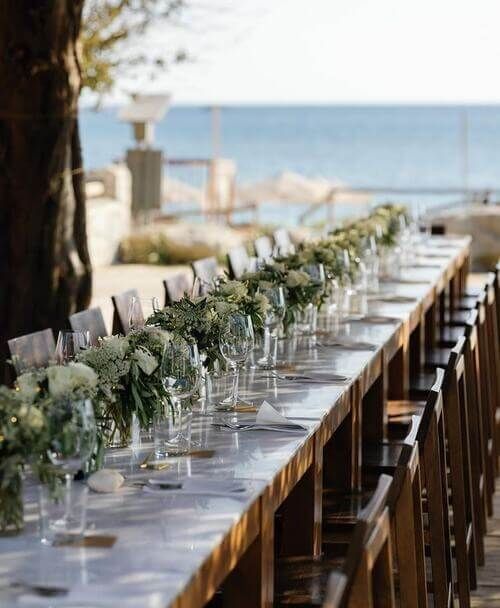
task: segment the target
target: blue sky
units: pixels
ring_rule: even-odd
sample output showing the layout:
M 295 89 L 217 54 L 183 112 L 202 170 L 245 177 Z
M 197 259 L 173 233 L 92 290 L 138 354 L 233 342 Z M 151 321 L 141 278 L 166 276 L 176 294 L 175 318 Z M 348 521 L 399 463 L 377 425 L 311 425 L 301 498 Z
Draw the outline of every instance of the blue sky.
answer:
M 123 98 L 123 90 L 170 91 L 175 102 L 210 103 L 489 103 L 500 102 L 500 2 L 496 0 L 196 0 L 208 9 L 200 19 L 194 12 L 188 29 L 152 31 L 144 45 L 153 48 L 166 44 L 186 46 L 198 58 L 190 65 L 183 64 L 160 76 L 153 82 L 137 80 L 120 82 L 116 92 L 108 101 L 115 102 Z M 220 10 L 221 2 L 225 3 L 225 10 Z

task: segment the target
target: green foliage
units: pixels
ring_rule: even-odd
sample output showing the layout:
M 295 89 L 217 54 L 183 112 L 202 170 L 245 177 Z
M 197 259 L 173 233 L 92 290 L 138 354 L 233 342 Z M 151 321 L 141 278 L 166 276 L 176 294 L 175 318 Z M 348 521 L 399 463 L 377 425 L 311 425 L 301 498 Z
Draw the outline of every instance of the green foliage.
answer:
M 82 86 L 101 95 L 111 90 L 118 75 L 123 74 L 133 75 L 135 69 L 140 68 L 142 73 L 147 73 L 151 76 L 159 70 L 165 69 L 170 65 L 187 59 L 187 53 L 181 49 L 159 53 L 144 53 L 139 43 L 141 38 L 153 25 L 157 26 L 164 22 L 175 23 L 187 7 L 186 0 L 86 0 L 80 37 L 82 64 Z

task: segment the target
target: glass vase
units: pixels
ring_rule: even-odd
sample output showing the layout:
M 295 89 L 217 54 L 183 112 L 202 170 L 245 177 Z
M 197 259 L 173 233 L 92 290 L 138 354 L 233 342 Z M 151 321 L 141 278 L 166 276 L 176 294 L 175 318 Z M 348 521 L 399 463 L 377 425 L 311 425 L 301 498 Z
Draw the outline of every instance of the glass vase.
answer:
M 8 472 L 0 470 L 0 535 L 13 535 L 18 533 L 24 528 L 23 489 L 22 476 L 20 471 L 6 473 Z

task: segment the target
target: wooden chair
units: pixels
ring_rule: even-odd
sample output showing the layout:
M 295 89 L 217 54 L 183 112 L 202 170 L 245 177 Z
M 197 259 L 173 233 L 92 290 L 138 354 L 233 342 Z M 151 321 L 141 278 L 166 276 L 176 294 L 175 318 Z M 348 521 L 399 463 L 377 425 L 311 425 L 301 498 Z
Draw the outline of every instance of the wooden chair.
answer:
M 392 480 L 388 475 L 381 475 L 377 486 L 365 508 L 359 513 L 359 525 L 355 526 L 347 548 L 347 554 L 335 557 L 326 557 L 316 560 L 308 556 L 289 557 L 278 560 L 277 564 L 275 606 L 317 606 L 322 604 L 326 607 L 385 606 L 389 608 L 395 606 L 389 515 L 387 504 L 387 499 Z
M 254 246 L 257 258 L 268 260 L 266 259 L 272 258 L 273 254 L 273 248 L 271 238 L 267 236 L 263 235 L 254 241 Z
M 484 537 L 486 533 L 486 521 L 488 512 L 492 512 L 492 495 L 494 488 L 494 482 L 493 463 L 488 449 L 490 426 L 488 419 L 488 414 L 483 405 L 480 386 L 481 380 L 478 340 L 478 329 L 480 310 L 479 308 L 471 312 L 465 331 L 466 342 L 464 355 L 467 390 L 467 397 L 469 424 L 471 431 L 471 471 L 473 486 L 473 496 L 475 508 L 477 537 L 476 542 L 476 552 L 479 566 L 484 565 Z
M 432 595 L 433 605 L 440 608 L 447 608 L 453 604 L 454 575 L 452 566 L 450 512 L 447 472 L 448 468 L 443 400 L 443 386 L 446 375 L 442 369 L 437 369 L 435 377 L 435 381 L 429 392 L 425 406 L 419 410 L 418 428 L 415 437 L 419 455 L 422 509 L 425 513 L 426 519 L 425 546 L 430 556 L 431 566 L 427 582 L 427 586 Z M 364 466 L 368 471 L 394 473 L 412 435 L 400 443 L 399 452 L 397 442 L 371 446 L 364 452 Z M 412 490 L 416 493 L 418 486 L 418 477 L 412 475 Z M 418 534 L 418 506 L 417 513 L 414 517 L 414 528 Z M 397 555 L 404 556 L 404 548 L 397 545 Z M 422 602 L 421 579 L 419 574 L 419 601 Z M 418 536 L 413 543 L 417 552 L 419 545 Z M 398 527 L 404 531 L 408 524 L 406 523 Z M 406 575 L 408 578 L 415 568 L 411 568 Z M 412 534 L 406 539 L 413 539 Z
M 193 262 L 192 267 L 195 278 L 197 278 L 204 284 L 208 286 L 212 285 L 214 280 L 219 274 L 219 270 L 217 261 L 215 257 L 207 257 Z
M 8 340 L 8 346 L 14 368 L 17 375 L 31 368 L 37 368 L 47 366 L 55 356 L 55 343 L 54 336 L 51 329 L 46 329 Z
M 231 278 L 238 279 L 246 272 L 250 269 L 251 261 L 246 249 L 243 245 L 230 249 L 227 255 L 229 274 Z
M 99 339 L 108 335 L 101 309 L 98 307 L 94 307 L 74 314 L 69 317 L 69 322 L 70 326 L 73 331 L 88 331 L 89 333 L 91 345 L 96 345 L 99 343 Z
M 165 292 L 165 304 L 166 306 L 180 300 L 186 294 L 190 294 L 193 284 L 192 278 L 186 273 L 179 273 L 168 278 L 163 281 L 163 284 Z
M 498 463 L 497 458 L 500 444 L 498 439 L 497 428 L 497 403 L 495 402 L 493 386 L 495 380 L 491 376 L 497 374 L 492 367 L 492 359 L 490 351 L 491 336 L 489 335 L 486 310 L 487 306 L 487 292 L 483 291 L 478 297 L 478 302 L 477 306 L 479 311 L 478 324 L 479 360 L 481 379 L 480 385 L 483 408 L 486 412 L 489 423 L 488 440 L 488 450 L 493 460 L 494 476 L 496 477 L 498 473 Z
M 390 608 L 396 606 L 392 565 L 391 530 L 389 523 L 389 511 L 386 505 L 388 489 L 391 483 L 389 476 L 381 476 L 379 484 L 370 502 L 360 515 L 360 519 L 354 530 L 344 565 L 341 572 L 333 571 L 328 581 L 326 597 L 323 604 L 324 608 L 372 608 L 379 607 Z
M 288 253 L 294 246 L 290 238 L 289 232 L 285 228 L 281 228 L 274 231 L 273 236 L 275 246 L 281 251 Z
M 113 334 L 120 333 L 126 336 L 130 331 L 129 312 L 130 302 L 133 297 L 140 298 L 137 289 L 131 289 L 116 295 L 111 296 L 114 310 L 113 319 Z
M 492 409 L 494 412 L 496 435 L 496 444 L 500 447 L 500 346 L 499 329 L 497 321 L 498 315 L 497 309 L 498 305 L 496 297 L 496 286 L 495 288 L 496 277 L 495 273 L 489 273 L 487 279 L 485 290 L 486 294 L 485 306 L 487 334 L 488 338 L 488 351 L 490 370 L 490 387 L 492 403 Z
M 476 568 L 477 562 L 475 546 L 476 537 L 474 508 L 477 508 L 473 500 L 471 466 L 471 438 L 472 434 L 468 419 L 467 392 L 464 357 L 465 337 L 461 339 L 451 351 L 445 382 L 445 421 L 450 473 L 451 502 L 453 511 L 453 534 L 455 541 L 454 551 L 457 567 L 458 595 L 461 608 L 470 605 L 470 589 L 476 588 Z

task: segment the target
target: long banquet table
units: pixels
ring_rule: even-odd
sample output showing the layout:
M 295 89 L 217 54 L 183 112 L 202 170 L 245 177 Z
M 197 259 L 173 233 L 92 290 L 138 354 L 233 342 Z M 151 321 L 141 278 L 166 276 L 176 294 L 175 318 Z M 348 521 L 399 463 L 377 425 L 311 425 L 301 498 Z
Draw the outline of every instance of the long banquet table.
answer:
M 376 343 L 376 350 L 357 351 L 328 345 L 328 338 L 320 333 L 315 340 L 301 340 L 293 347 L 285 340 L 279 347 L 298 373 L 337 373 L 350 377 L 346 382 L 319 384 L 278 379 L 265 371 L 247 370 L 242 377 L 243 396 L 259 405 L 264 398 L 286 416 L 307 426 L 307 432 L 291 434 L 265 431 L 229 432 L 215 429 L 210 416 L 194 414 L 193 439 L 205 450 L 214 450 L 212 457 L 187 456 L 169 459 L 170 466 L 162 471 L 145 470 L 139 466 L 152 448 L 146 439 L 132 449 L 109 450 L 105 466 L 119 469 L 125 477 L 125 485 L 115 494 L 91 494 L 88 508 L 89 534 L 116 536 L 113 548 L 84 546 L 44 547 L 38 539 L 37 488 L 26 484 L 25 530 L 18 536 L 0 539 L 0 606 L 112 606 L 201 608 L 222 584 L 228 606 L 249 607 L 272 606 L 273 592 L 275 513 L 280 512 L 280 541 L 283 554 L 319 554 L 321 549 L 321 502 L 323 485 L 350 488 L 359 487 L 363 440 L 385 437 L 385 399 L 407 396 L 410 370 L 417 371 L 425 343 L 432 341 L 440 299 L 457 288 L 469 260 L 469 237 L 433 237 L 416 264 L 403 270 L 401 281 L 383 282 L 381 288 L 391 293 L 415 298 L 414 302 L 392 303 L 369 299 L 368 314 L 388 317 L 374 324 L 358 320 L 342 325 L 342 332 L 354 340 Z M 138 482 L 154 477 L 171 480 L 188 477 L 241 480 L 246 490 L 236 495 L 196 495 L 173 490 L 147 494 Z M 63 597 L 44 598 L 31 594 L 27 588 L 12 588 L 13 582 L 60 587 L 70 591 Z M 240 413 L 238 419 L 247 420 L 253 415 Z

